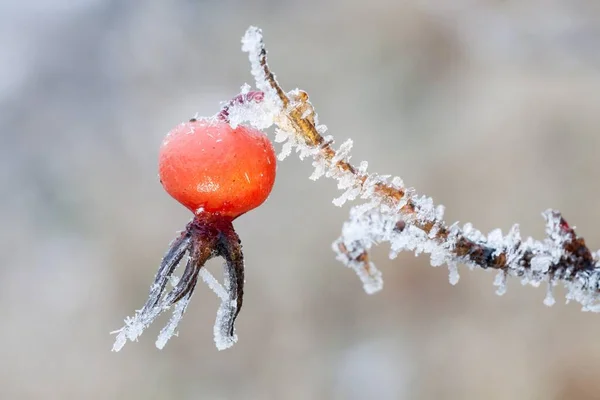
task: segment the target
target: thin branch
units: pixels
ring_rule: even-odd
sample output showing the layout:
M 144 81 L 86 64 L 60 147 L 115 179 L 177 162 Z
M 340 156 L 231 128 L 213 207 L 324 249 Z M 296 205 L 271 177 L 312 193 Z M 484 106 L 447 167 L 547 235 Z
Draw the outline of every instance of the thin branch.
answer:
M 347 200 L 361 198 L 368 201 L 351 209 L 351 218 L 344 226 L 341 237 L 333 244 L 339 260 L 358 272 L 369 294 L 381 289 L 380 274 L 369 259 L 368 250 L 375 244 L 390 242 L 392 249 L 392 257 L 402 250 L 430 253 L 432 266 L 449 265 L 451 283 L 456 283 L 458 279 L 457 263 L 465 264 L 472 268 L 495 269 L 500 271 L 495 281 L 499 295 L 505 291 L 506 276 L 518 276 L 524 282 L 538 287 L 541 282 L 548 282 L 548 293 L 545 304 L 553 304 L 552 287 L 561 282 L 567 289 L 567 301 L 574 300 L 582 304 L 584 310 L 600 311 L 600 266 L 597 253 L 593 253 L 557 211 L 549 210 L 543 213 L 546 220 L 546 238 L 540 242 L 530 238 L 522 241 L 517 224 L 505 236 L 497 229 L 486 236 L 468 224 L 461 228 L 457 224 L 447 225 L 443 220 L 444 206 L 435 206 L 430 198 L 417 196 L 414 190 L 406 188 L 400 179 L 366 172 L 367 163 L 363 162 L 357 167 L 349 162 L 352 142 L 348 140 L 335 151 L 332 138 L 322 136 L 327 127 L 318 124 L 318 118 L 306 92 L 297 90 L 286 93 L 281 87 L 267 64 L 267 54 L 259 28 L 250 27 L 243 39 L 243 50 L 248 52 L 257 87 L 265 93 L 265 102 L 262 107 L 278 107 L 272 111 L 278 130 L 276 141 L 285 141 L 283 153 L 284 158 L 295 147 L 301 158 L 311 155 L 316 171 L 311 178 L 316 179 L 322 175 L 334 178 L 345 193 L 333 202 L 340 206 Z

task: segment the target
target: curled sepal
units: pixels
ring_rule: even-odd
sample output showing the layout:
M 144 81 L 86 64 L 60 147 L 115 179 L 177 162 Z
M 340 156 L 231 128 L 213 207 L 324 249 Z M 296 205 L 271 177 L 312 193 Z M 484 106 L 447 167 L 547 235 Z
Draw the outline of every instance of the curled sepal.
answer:
M 220 255 L 225 259 L 224 268 L 224 286 L 227 296 L 221 300 L 221 304 L 218 310 L 214 330 L 214 338 L 217 349 L 222 350 L 230 347 L 237 342 L 234 325 L 243 303 L 244 273 L 244 263 L 242 249 L 239 237 L 234 230 L 227 232 L 221 232 L 217 244 L 217 249 Z
M 136 341 L 146 328 L 164 311 L 169 308 L 161 301 L 166 286 L 177 266 L 185 254 L 189 249 L 192 243 L 191 236 L 187 230 L 172 242 L 162 261 L 152 286 L 151 285 L 149 296 L 144 306 L 136 312 L 135 316 L 126 318 L 124 327 L 112 333 L 117 335 L 112 351 L 120 351 L 127 341 Z

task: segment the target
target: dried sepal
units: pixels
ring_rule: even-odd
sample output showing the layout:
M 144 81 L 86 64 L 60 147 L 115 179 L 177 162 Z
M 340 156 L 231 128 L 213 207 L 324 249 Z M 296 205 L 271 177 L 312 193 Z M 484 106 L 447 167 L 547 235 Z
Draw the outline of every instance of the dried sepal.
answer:
M 221 304 L 217 312 L 214 332 L 216 347 L 220 350 L 230 347 L 238 340 L 235 334 L 235 322 L 243 303 L 244 277 L 244 263 L 241 242 L 233 227 L 229 218 L 210 217 L 201 215 L 194 218 L 178 238 L 172 242 L 163 259 L 146 303 L 134 316 L 126 318 L 124 327 L 111 333 L 118 334 L 112 351 L 119 351 L 128 340 L 136 341 L 146 328 L 162 313 L 173 308 L 173 315 L 167 324 L 161 331 L 156 342 L 156 347 L 162 349 L 170 338 L 177 334 L 176 329 L 192 297 L 200 276 L 221 299 Z M 204 267 L 205 263 L 213 257 L 222 257 L 225 261 L 224 285 L 220 284 Z M 186 267 L 180 278 L 176 279 L 174 275 L 177 266 L 187 253 Z M 176 283 L 171 291 L 165 293 L 165 289 L 169 281 Z

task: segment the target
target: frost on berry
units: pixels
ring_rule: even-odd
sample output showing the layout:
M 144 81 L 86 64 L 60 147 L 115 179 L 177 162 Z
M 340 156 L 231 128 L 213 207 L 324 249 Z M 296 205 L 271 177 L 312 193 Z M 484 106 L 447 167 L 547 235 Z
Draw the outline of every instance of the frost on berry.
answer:
M 233 128 L 242 124 L 246 124 L 260 130 L 266 129 L 272 126 L 275 118 L 278 113 L 277 109 L 268 103 L 263 92 L 259 91 L 252 91 L 249 85 L 246 84 L 241 87 L 241 93 L 228 103 L 224 103 L 218 117 L 222 119 L 226 119 Z

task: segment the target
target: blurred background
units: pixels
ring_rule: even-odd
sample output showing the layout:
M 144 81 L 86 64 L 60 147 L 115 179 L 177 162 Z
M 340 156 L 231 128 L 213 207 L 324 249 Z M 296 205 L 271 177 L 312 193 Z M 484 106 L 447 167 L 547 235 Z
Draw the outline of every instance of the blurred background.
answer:
M 496 297 L 492 273 L 462 269 L 458 286 L 449 286 L 446 268 L 431 269 L 428 258 L 405 254 L 390 262 L 384 245 L 372 255 L 386 278 L 382 293 L 368 297 L 354 273 L 336 262 L 330 248 L 349 212 L 330 204 L 337 192 L 333 180 L 310 181 L 311 165 L 292 156 L 280 164 L 275 188 L 267 204 L 236 221 L 245 248 L 247 279 L 245 304 L 237 325 L 239 341 L 232 349 L 219 353 L 213 344 L 212 331 L 218 300 L 205 286 L 198 288 L 178 335 L 160 352 L 153 345 L 166 317 L 119 353 L 112 353 L 113 331 L 144 302 L 159 262 L 172 237 L 190 220 L 188 212 L 164 193 L 157 179 L 157 151 L 162 138 L 171 127 L 195 114 L 212 115 L 251 78 L 246 55 L 240 51 L 240 39 L 249 24 L 263 28 L 272 66 L 284 88 L 307 90 L 322 120 L 340 143 L 348 137 L 355 141 L 354 161 L 368 160 L 373 171 L 400 175 L 407 184 L 447 206 L 447 221 L 473 222 L 483 232 L 522 223 L 522 234 L 542 238 L 544 224 L 540 213 L 548 207 L 560 209 L 594 250 L 600 247 L 599 173 L 600 125 L 600 3 L 594 0 L 416 1 L 381 0 L 229 1 L 7 0 L 0 2 L 0 238 L 0 399 L 600 399 L 600 316 L 581 312 L 576 304 L 565 305 L 560 289 L 555 307 L 544 307 L 545 288 L 533 289 L 511 279 L 506 296 Z M 208 266 L 219 272 L 219 259 Z

